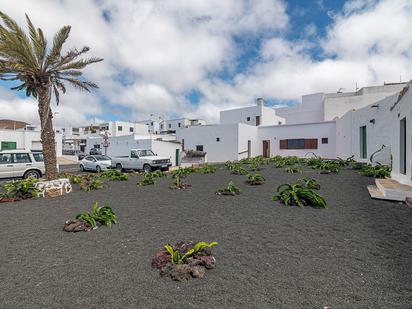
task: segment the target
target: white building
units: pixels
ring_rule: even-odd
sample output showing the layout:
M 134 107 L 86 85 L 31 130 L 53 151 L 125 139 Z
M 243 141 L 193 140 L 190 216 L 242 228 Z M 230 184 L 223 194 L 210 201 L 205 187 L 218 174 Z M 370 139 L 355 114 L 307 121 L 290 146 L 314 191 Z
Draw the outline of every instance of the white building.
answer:
M 181 144 L 175 140 L 175 136 L 162 135 L 134 134 L 110 137 L 109 138 L 109 145 L 106 152 L 103 150 L 108 156 L 124 156 L 129 154 L 131 149 L 150 149 L 157 155 L 170 158 L 173 166 L 179 164 L 181 148 Z M 87 139 L 86 153 L 88 153 L 91 148 L 96 148 L 103 149 L 103 138 L 100 136 L 89 136 Z

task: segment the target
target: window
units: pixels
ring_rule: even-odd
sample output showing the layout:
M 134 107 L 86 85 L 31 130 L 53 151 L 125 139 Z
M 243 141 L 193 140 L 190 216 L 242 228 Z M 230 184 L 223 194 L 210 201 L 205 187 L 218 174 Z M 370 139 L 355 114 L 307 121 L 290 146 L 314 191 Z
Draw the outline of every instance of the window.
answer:
M 260 116 L 256 116 L 256 126 L 259 126 L 260 124 Z
M 247 121 L 250 121 L 250 117 L 247 117 Z
M 406 117 L 401 120 L 400 121 L 400 169 L 400 173 L 402 174 L 406 174 L 407 170 L 406 171 L 407 161 L 407 157 L 406 148 L 407 150 L 406 143 L 406 137 L 407 133 L 406 128 Z
M 43 162 L 44 160 L 43 153 L 37 152 L 32 154 L 34 158 L 35 161 L 38 162 Z
M 162 123 L 160 126 L 160 129 L 163 129 L 164 127 Z
M 218 136 L 216 139 L 216 142 L 220 142 L 220 138 Z
M 361 128 L 360 126 L 360 158 L 365 159 L 367 158 L 367 128 L 366 126 L 362 126 Z
M 203 151 L 203 145 L 196 145 L 196 151 Z
M 152 121 L 150 125 L 153 126 L 153 122 Z
M 134 132 L 134 128 L 132 127 L 130 127 L 129 130 L 129 132 Z
M 0 164 L 11 164 L 12 162 L 12 155 L 10 154 L 2 153 L 4 154 L 0 154 Z
M 303 139 L 290 139 L 280 140 L 280 149 L 286 149 L 290 150 L 297 149 L 317 149 L 318 147 L 318 140 L 316 139 L 305 139 L 301 138 Z
M 321 140 L 322 144 L 328 144 L 328 138 L 322 138 Z
M 118 131 L 122 131 L 122 126 L 118 126 Z
M 30 163 L 31 161 L 31 160 L 28 153 L 15 153 L 14 156 L 14 163 Z
M 16 142 L 4 141 L 1 142 L 1 146 L 0 150 L 12 150 L 16 149 Z
M 168 128 L 170 129 L 171 128 L 171 124 L 168 124 Z
M 181 123 L 179 121 L 178 126 L 179 127 L 181 127 Z

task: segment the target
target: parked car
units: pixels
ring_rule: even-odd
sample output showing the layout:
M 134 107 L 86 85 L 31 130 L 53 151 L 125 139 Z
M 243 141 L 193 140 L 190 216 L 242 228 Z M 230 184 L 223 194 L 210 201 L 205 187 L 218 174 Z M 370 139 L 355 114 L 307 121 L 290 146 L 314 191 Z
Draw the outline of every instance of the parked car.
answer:
M 91 148 L 89 154 L 92 155 L 101 155 L 102 153 L 100 149 L 96 148 Z
M 33 152 L 29 150 L 5 150 L 0 152 L 0 178 L 28 178 L 30 177 L 39 179 L 44 175 L 45 171 L 43 156 L 43 152 Z
M 110 157 L 102 155 L 90 155 L 86 156 L 81 160 L 79 165 L 80 171 L 87 171 L 85 170 L 100 172 L 104 170 L 110 169 L 112 165 L 112 162 Z
M 158 169 L 165 171 L 172 165 L 170 159 L 166 157 L 160 157 L 155 154 L 150 150 L 146 149 L 132 149 L 128 156 L 116 157 L 112 158 L 112 165 L 117 168 L 115 169 L 122 170 L 128 169 L 133 170 L 142 170 L 148 172 Z

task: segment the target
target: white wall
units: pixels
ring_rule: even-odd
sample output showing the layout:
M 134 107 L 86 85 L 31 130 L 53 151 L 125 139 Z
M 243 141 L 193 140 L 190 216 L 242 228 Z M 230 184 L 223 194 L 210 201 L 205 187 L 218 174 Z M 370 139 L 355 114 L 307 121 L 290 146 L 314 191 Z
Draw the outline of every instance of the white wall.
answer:
M 262 154 L 262 149 L 259 148 L 258 137 L 258 133 L 259 127 L 243 124 L 239 124 L 238 131 L 238 160 L 248 157 L 248 141 L 251 140 L 251 150 L 250 148 L 251 157 L 255 157 Z M 221 160 L 224 161 L 226 160 Z
M 311 123 L 320 122 L 324 120 L 323 111 L 323 93 L 316 93 L 302 96 L 302 103 L 290 107 L 286 107 L 280 108 L 275 109 L 277 115 L 284 118 L 286 120 L 286 124 L 292 124 Z
M 371 154 L 381 148 L 382 144 L 386 146 L 384 150 L 374 156 L 374 161 L 383 164 L 391 165 L 391 145 L 393 141 L 392 131 L 388 128 L 393 124 L 390 120 L 391 116 L 390 107 L 396 100 L 399 94 L 396 94 L 391 96 L 360 109 L 347 112 L 344 116 L 337 120 L 336 140 L 337 142 L 337 156 L 344 158 L 354 155 L 356 160 L 362 162 L 369 162 L 369 158 Z M 367 159 L 360 159 L 360 126 L 367 126 Z M 372 107 L 372 105 L 377 106 L 379 107 Z
M 332 122 L 308 123 L 309 124 L 291 125 L 274 126 L 260 127 L 258 130 L 258 143 L 259 155 L 263 155 L 263 140 L 270 140 L 270 155 L 273 156 L 279 155 L 284 156 L 292 156 L 305 157 L 310 151 L 324 158 L 336 158 L 336 144 L 335 140 L 336 132 L 336 124 L 333 120 Z M 311 149 L 292 150 L 286 149 L 280 149 L 280 140 L 285 139 L 298 139 L 301 138 L 318 138 L 318 149 L 313 150 Z M 328 144 L 322 144 L 321 139 L 324 138 L 328 138 Z
M 241 108 L 222 111 L 220 113 L 220 124 L 233 124 L 240 123 L 249 125 L 256 126 L 256 117 L 259 116 L 260 118 L 260 125 L 276 125 L 285 123 L 285 119 L 277 115 L 275 109 L 260 105 L 254 106 Z
M 0 143 L 3 141 L 16 142 L 16 149 L 38 150 L 42 150 L 40 132 L 38 131 L 24 131 L 4 130 L 0 130 Z M 56 153 L 58 157 L 62 155 L 62 133 L 55 133 L 56 147 Z
M 389 131 L 392 137 L 392 151 L 393 161 L 391 177 L 400 182 L 405 184 L 412 185 L 412 148 L 412 92 L 410 88 L 409 89 L 399 102 L 395 105 L 391 112 L 391 117 L 389 118 L 393 124 Z M 406 117 L 406 174 L 400 173 L 400 120 Z
M 181 152 L 181 144 L 179 143 L 174 142 L 162 141 L 152 140 L 151 145 L 151 150 L 159 156 L 171 158 L 170 159 L 173 166 L 176 166 L 176 150 L 179 150 L 179 155 Z
M 223 162 L 229 160 L 237 160 L 239 151 L 238 140 L 238 130 L 239 124 L 224 124 L 220 125 L 193 126 L 183 129 L 177 131 L 176 136 L 177 140 L 181 142 L 184 140 L 184 150 L 195 150 L 197 145 L 203 145 L 204 152 L 207 152 L 207 158 L 208 162 Z M 218 137 L 221 141 L 216 141 Z

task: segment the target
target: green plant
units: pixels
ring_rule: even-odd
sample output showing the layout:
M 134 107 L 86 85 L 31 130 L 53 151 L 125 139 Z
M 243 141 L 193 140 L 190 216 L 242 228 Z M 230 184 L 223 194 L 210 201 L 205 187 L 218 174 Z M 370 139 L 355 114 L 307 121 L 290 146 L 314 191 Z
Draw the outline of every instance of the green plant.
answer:
M 143 186 L 150 185 L 154 185 L 155 183 L 155 178 L 153 174 L 154 173 L 149 172 L 145 172 L 147 173 L 144 173 L 142 178 L 141 179 L 138 183 L 138 185 Z
M 102 207 L 100 206 L 99 205 L 97 201 L 93 205 L 92 209 L 92 213 L 77 214 L 76 219 L 80 219 L 83 221 L 89 223 L 94 229 L 97 225 L 97 221 L 98 222 L 109 227 L 113 226 L 111 225 L 117 223 L 117 217 L 115 213 L 113 212 L 112 208 L 106 205 Z
M 237 187 L 236 186 L 233 181 L 230 181 L 227 186 L 227 187 L 219 189 L 217 192 L 217 194 L 221 194 L 236 195 L 241 193 L 241 190 Z
M 253 160 L 248 163 L 249 167 L 250 170 L 253 171 L 257 171 L 261 169 L 261 164 L 259 160 L 253 161 Z
M 350 165 L 351 164 L 356 162 L 354 158 L 354 155 L 353 155 L 345 159 L 343 159 L 338 157 L 337 159 L 337 163 L 342 167 L 345 167 Z
M 241 175 L 247 175 L 248 173 L 248 171 L 239 163 L 233 163 L 229 168 L 229 169 L 232 174 Z
M 111 169 L 106 171 L 105 171 L 100 174 L 100 178 L 101 177 L 105 179 L 108 179 L 112 181 L 127 181 L 128 179 L 128 174 L 122 172 L 116 169 Z
M 81 176 L 79 175 L 70 175 L 69 177 L 69 181 L 74 184 L 79 184 L 83 181 L 82 180 L 86 175 Z
M 203 174 L 206 174 L 215 173 L 217 169 L 218 168 L 214 165 L 206 164 L 196 170 L 196 172 Z
M 302 169 L 300 167 L 296 166 L 290 166 L 286 167 L 285 171 L 288 173 L 302 173 Z
M 175 264 L 183 264 L 187 262 L 187 259 L 197 254 L 201 251 L 207 248 L 209 248 L 218 244 L 217 242 L 213 242 L 209 243 L 205 242 L 199 242 L 193 246 L 194 247 L 185 252 L 181 252 L 177 249 L 175 249 L 170 245 L 168 244 L 164 246 L 164 247 L 169 254 L 170 254 L 172 262 Z
M 303 187 L 310 189 L 314 189 L 318 190 L 320 189 L 320 185 L 316 179 L 299 178 L 298 181 Z
M 391 169 L 389 166 L 383 165 L 375 165 L 375 166 L 368 164 L 369 165 L 364 165 L 360 171 L 359 174 L 364 176 L 378 178 L 383 178 L 390 177 Z
M 153 177 L 157 178 L 166 177 L 167 175 L 166 173 L 160 170 L 155 170 L 157 171 L 152 172 Z
M 96 176 L 86 175 L 87 176 L 83 176 L 80 182 L 80 188 L 85 191 L 88 192 L 89 192 L 93 190 L 97 190 L 103 188 L 104 184 L 100 178 Z
M 327 206 L 325 199 L 320 195 L 311 189 L 305 187 L 300 183 L 293 184 L 282 184 L 277 188 L 277 192 L 272 198 L 274 201 L 279 200 L 287 206 L 292 205 L 296 205 L 302 208 L 307 205 L 310 205 L 314 207 L 324 208 L 328 207 Z
M 39 197 L 40 191 L 35 185 L 39 180 L 32 178 L 26 178 L 28 179 L 14 181 L 6 183 L 2 186 L 4 192 L 3 192 L 1 197 L 9 198 L 22 199 L 27 199 Z
M 247 182 L 252 185 L 260 185 L 264 184 L 265 180 L 265 179 L 262 175 L 257 173 L 258 174 L 250 175 L 249 174 L 248 180 Z

